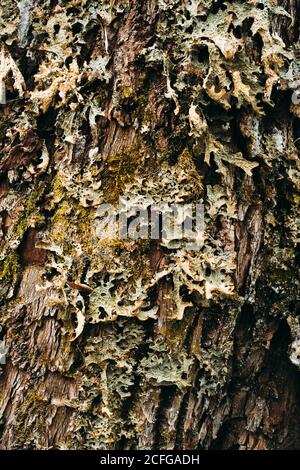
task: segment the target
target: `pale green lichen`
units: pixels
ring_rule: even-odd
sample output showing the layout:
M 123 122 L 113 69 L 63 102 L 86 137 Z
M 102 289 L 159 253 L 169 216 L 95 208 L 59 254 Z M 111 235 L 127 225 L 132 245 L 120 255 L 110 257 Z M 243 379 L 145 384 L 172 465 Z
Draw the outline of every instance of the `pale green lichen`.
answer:
M 160 401 L 160 389 L 175 391 L 181 398 L 191 387 L 200 405 L 213 414 L 226 395 L 234 346 L 233 331 L 243 301 L 256 302 L 258 321 L 253 333 L 253 347 L 261 343 L 268 347 L 263 315 L 288 319 L 294 340 L 299 334 L 295 248 L 299 242 L 299 162 L 291 126 L 280 128 L 289 111 L 299 117 L 299 106 L 282 103 L 295 88 L 297 45 L 288 46 L 271 30 L 275 16 L 290 15 L 274 1 L 233 2 L 162 0 L 140 4 L 152 15 L 155 11 L 155 38 L 134 53 L 133 64 L 116 63 L 123 44 L 115 34 L 136 10 L 131 2 L 86 0 L 58 1 L 19 2 L 19 12 L 10 0 L 5 0 L 0 10 L 1 56 L 5 67 L 1 74 L 14 98 L 1 119 L 1 164 L 16 147 L 20 165 L 15 167 L 15 158 L 7 175 L 9 191 L 1 200 L 1 211 L 20 205 L 2 242 L 1 293 L 5 301 L 2 323 L 21 317 L 24 299 L 11 300 L 22 274 L 18 249 L 28 228 L 36 228 L 38 246 L 46 250 L 48 260 L 34 302 L 41 302 L 40 291 L 50 288 L 48 303 L 38 319 L 27 318 L 39 332 L 40 322 L 50 318 L 57 327 L 58 348 L 50 361 L 47 349 L 36 350 L 36 337 L 28 336 L 26 328 L 12 332 L 18 345 L 14 365 L 33 370 L 37 381 L 50 370 L 75 380 L 79 391 L 77 397 L 59 406 L 72 407 L 72 424 L 56 446 L 64 448 L 114 449 L 123 438 L 138 447 L 151 433 L 157 417 L 149 405 Z M 98 233 L 102 225 L 98 210 L 102 203 L 112 203 L 114 214 L 119 215 L 118 200 L 125 192 L 147 209 L 154 203 L 204 203 L 205 223 L 202 249 L 193 254 L 180 240 L 160 241 L 155 245 L 143 240 L 102 240 Z M 42 448 L 46 440 L 38 431 L 57 409 L 42 392 L 25 388 L 16 423 L 19 439 L 15 446 Z M 237 227 L 249 235 L 247 242 L 254 253 L 248 278 L 256 283 L 239 290 L 237 282 L 238 249 Z M 264 245 L 269 247 L 270 254 L 253 246 L 251 232 L 258 226 L 246 224 L 248 211 L 262 207 Z M 41 145 L 28 154 L 19 146 L 32 129 Z M 28 73 L 16 45 L 27 46 Z M 46 164 L 40 162 L 40 149 L 47 152 Z M 137 31 L 130 29 L 129 42 Z M 168 439 L 162 428 L 160 439 Z M 205 428 L 199 438 L 203 445 Z

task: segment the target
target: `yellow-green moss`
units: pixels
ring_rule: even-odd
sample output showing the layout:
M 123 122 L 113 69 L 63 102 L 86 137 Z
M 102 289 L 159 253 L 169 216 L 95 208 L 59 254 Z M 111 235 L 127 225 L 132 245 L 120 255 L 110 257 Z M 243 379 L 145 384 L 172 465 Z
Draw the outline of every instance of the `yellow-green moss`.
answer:
M 181 320 L 175 320 L 166 322 L 165 328 L 162 332 L 166 343 L 171 349 L 176 348 L 183 347 L 186 339 L 189 323 L 188 314 Z
M 81 245 L 83 249 L 90 253 L 92 253 L 95 242 L 95 237 L 93 223 L 94 218 L 92 213 L 95 209 L 82 207 L 79 203 L 72 198 L 65 198 L 60 202 L 58 207 L 52 220 L 51 239 L 54 243 L 63 248 L 64 254 L 67 255 L 71 255 L 75 250 L 74 242 Z
M 51 188 L 50 192 L 52 196 L 48 206 L 49 210 L 53 209 L 57 203 L 58 203 L 63 199 L 66 194 L 66 190 L 63 186 L 62 182 L 62 178 L 60 174 L 58 172 L 52 180 L 51 184 Z
M 24 210 L 21 217 L 16 226 L 15 231 L 17 237 L 21 239 L 29 225 L 30 219 L 34 218 L 36 223 L 40 223 L 44 220 L 42 215 L 37 207 L 37 203 L 45 192 L 45 184 L 41 184 L 36 190 L 31 191 L 26 201 Z
M 9 255 L 1 262 L 0 278 L 1 284 L 3 284 L 8 283 L 13 284 L 17 281 L 19 276 L 20 276 L 21 272 L 20 258 L 18 253 L 13 253 Z
M 106 203 L 114 203 L 118 201 L 119 197 L 125 189 L 126 184 L 130 182 L 141 163 L 142 159 L 141 151 L 141 147 L 139 143 L 125 151 L 110 156 L 107 163 L 102 176 L 102 187 L 104 192 Z

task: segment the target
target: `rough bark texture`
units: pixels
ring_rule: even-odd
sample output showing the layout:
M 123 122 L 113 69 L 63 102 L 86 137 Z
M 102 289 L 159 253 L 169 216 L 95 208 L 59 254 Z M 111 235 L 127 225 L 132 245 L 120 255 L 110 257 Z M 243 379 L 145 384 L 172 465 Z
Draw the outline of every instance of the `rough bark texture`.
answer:
M 5 449 L 281 449 L 300 448 L 300 400 L 299 251 L 299 108 L 295 93 L 299 72 L 299 21 L 296 0 L 229 1 L 197 0 L 70 0 L 2 0 L 0 10 L 0 77 L 7 90 L 7 103 L 0 108 L 0 154 L 1 336 L 7 347 L 7 362 L 1 368 L 1 447 Z M 102 220 L 98 208 L 103 203 L 116 204 L 125 191 L 137 199 L 205 203 L 205 239 L 202 251 L 193 252 L 178 244 L 139 240 L 103 241 L 99 235 Z

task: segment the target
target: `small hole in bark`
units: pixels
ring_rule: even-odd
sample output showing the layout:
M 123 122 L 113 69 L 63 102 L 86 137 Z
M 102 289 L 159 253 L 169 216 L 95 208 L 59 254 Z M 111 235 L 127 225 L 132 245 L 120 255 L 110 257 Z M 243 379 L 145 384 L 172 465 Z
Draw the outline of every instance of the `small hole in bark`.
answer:
M 197 59 L 199 62 L 200 63 L 208 62 L 209 60 L 209 56 L 208 47 L 206 46 L 201 46 L 197 51 Z
M 212 5 L 211 9 L 211 13 L 213 14 L 217 14 L 219 11 L 220 10 L 225 11 L 227 9 L 227 5 L 222 2 L 225 0 L 218 0 Z
M 211 276 L 211 268 L 209 267 L 207 267 L 205 271 L 205 276 L 207 277 Z
M 99 317 L 98 315 L 99 320 L 104 319 L 107 317 L 107 314 L 104 308 L 103 307 L 99 307 Z
M 67 57 L 66 61 L 65 59 L 65 64 L 68 68 L 69 66 L 72 62 L 73 61 L 73 57 Z
M 248 18 L 243 21 L 242 27 L 244 34 L 246 34 L 248 36 L 252 36 L 252 31 L 251 29 L 254 23 L 254 18 Z
M 79 22 L 75 23 L 72 27 L 72 31 L 74 35 L 80 33 L 82 30 L 82 24 Z
M 77 300 L 76 305 L 76 307 L 80 309 L 80 310 L 83 309 L 83 304 L 81 300 Z
M 236 26 L 238 27 L 234 28 L 233 32 L 234 36 L 238 39 L 241 39 L 242 35 L 242 31 L 240 26 Z
M 78 9 L 74 7 L 71 7 L 67 9 L 67 15 L 69 15 L 73 14 L 78 15 L 80 13 L 79 9 Z

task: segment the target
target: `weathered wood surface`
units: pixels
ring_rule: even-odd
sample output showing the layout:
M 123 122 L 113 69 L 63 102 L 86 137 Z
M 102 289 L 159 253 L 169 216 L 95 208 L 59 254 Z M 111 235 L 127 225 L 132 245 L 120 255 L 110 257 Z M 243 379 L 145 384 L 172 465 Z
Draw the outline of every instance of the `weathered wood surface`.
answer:
M 0 9 L 0 77 L 7 89 L 7 103 L 0 106 L 0 161 L 1 337 L 7 345 L 7 362 L 1 366 L 0 385 L 1 448 L 6 449 L 199 449 L 300 449 L 300 385 L 298 347 L 300 337 L 299 314 L 299 107 L 295 93 L 299 73 L 299 4 L 293 1 L 134 0 L 130 1 L 64 0 L 3 0 Z M 97 231 L 100 203 L 115 204 L 126 190 L 136 198 L 141 194 L 173 202 L 203 202 L 205 206 L 205 240 L 203 249 L 194 253 L 181 246 L 173 248 L 154 241 L 102 241 Z

